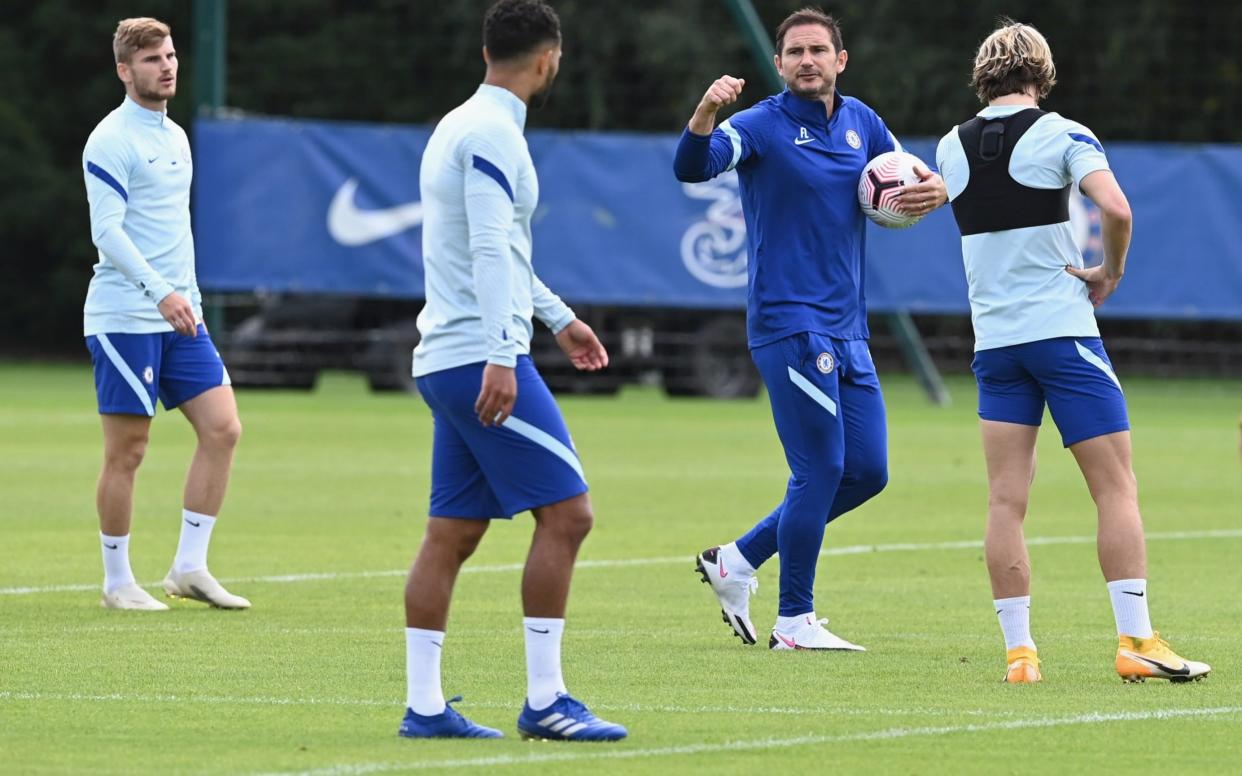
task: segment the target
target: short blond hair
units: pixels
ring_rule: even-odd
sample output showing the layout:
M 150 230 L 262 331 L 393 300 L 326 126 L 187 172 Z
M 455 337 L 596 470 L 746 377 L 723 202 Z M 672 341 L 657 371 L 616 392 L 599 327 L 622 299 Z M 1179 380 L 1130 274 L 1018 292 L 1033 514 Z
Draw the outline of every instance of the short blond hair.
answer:
M 1034 27 L 1002 18 L 1002 26 L 989 35 L 977 51 L 971 82 L 981 102 L 986 103 L 1005 95 L 1025 92 L 1028 87 L 1035 86 L 1039 100 L 1045 98 L 1056 82 L 1056 70 L 1050 47 L 1043 35 Z
M 116 63 L 129 63 L 136 51 L 158 45 L 172 33 L 168 25 L 156 19 L 148 17 L 122 19 L 118 24 L 113 40 L 113 49 Z

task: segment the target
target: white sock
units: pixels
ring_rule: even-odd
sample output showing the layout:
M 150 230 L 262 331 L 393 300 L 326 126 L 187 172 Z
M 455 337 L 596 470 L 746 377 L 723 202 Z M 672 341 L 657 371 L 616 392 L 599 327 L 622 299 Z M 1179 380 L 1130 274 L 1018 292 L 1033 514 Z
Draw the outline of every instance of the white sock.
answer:
M 556 701 L 558 694 L 568 693 L 562 674 L 561 659 L 561 641 L 565 623 L 565 619 L 523 617 L 527 670 L 527 702 L 534 711 L 546 708 Z
M 1030 632 L 1030 595 L 993 600 L 994 605 L 1004 637 L 1007 651 L 1022 646 L 1034 649 L 1035 645 Z
M 1149 638 L 1153 635 L 1146 594 L 1147 583 L 1145 579 L 1124 579 L 1107 582 L 1118 634 L 1141 638 Z
M 424 716 L 438 715 L 445 710 L 445 701 L 441 686 L 441 655 L 445 632 L 406 627 L 407 660 L 407 707 Z
M 207 568 L 207 551 L 216 518 L 184 509 L 179 542 L 173 568 L 178 572 L 186 572 Z
M 735 541 L 721 547 L 719 557 L 727 572 L 739 574 L 744 577 L 754 575 L 755 570 L 738 549 Z
M 812 624 L 817 624 L 817 619 L 814 611 L 794 616 L 778 616 L 776 620 L 775 630 L 785 633 L 790 633 Z
M 127 584 L 135 583 L 129 560 L 129 535 L 119 537 L 107 535 L 100 533 L 102 555 L 105 574 L 104 591 L 110 593 Z

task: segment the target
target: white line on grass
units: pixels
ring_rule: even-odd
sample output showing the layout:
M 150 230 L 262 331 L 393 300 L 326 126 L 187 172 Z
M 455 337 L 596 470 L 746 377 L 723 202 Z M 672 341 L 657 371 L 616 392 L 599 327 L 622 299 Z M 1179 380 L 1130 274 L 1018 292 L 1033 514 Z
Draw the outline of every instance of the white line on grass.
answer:
M 265 776 L 355 776 L 392 771 L 519 765 L 584 760 L 616 760 L 753 750 L 770 748 L 924 737 L 936 737 L 954 734 L 1109 723 L 1234 715 L 1242 712 L 1242 706 L 1101 713 L 1096 712 L 1069 716 L 1021 719 L 977 724 L 892 728 L 834 735 L 811 735 L 787 738 L 770 738 L 694 744 L 644 749 L 615 748 L 611 749 L 581 748 L 550 752 L 543 751 L 527 754 L 445 760 L 345 764 L 317 770 L 285 772 Z M 411 749 L 412 758 L 418 755 Z
M 371 698 L 303 698 L 233 697 L 229 695 L 191 695 L 103 693 L 25 693 L 2 689 L 0 701 L 43 703 L 120 703 L 149 704 L 158 703 L 226 705 L 291 706 L 368 706 L 400 710 L 402 701 L 398 698 L 379 700 Z M 828 715 L 845 716 L 1012 716 L 1013 712 L 988 709 L 955 709 L 910 707 L 899 709 L 860 709 L 855 706 L 819 706 L 815 708 L 798 708 L 794 706 L 738 706 L 716 705 L 685 706 L 639 703 L 592 703 L 600 711 L 630 711 L 637 714 L 778 714 L 794 716 Z M 462 704 L 462 709 L 501 709 L 518 710 L 511 700 L 473 700 Z
M 401 699 L 291 698 L 260 696 L 245 697 L 194 695 L 100 693 L 59 693 L 0 691 L 0 701 L 91 703 L 96 702 L 114 702 L 140 704 L 162 703 L 224 705 L 381 707 L 401 711 Z M 698 705 L 693 706 L 624 703 L 592 704 L 598 710 L 614 712 L 685 714 L 765 714 L 799 716 L 823 715 L 848 716 L 1010 716 L 1015 712 L 984 709 L 946 709 L 942 707 L 926 708 L 915 707 L 862 709 L 855 707 L 798 707 Z M 519 710 L 512 701 L 469 701 L 462 704 L 462 709 L 496 709 Z
M 845 556 L 887 552 L 908 552 L 982 549 L 983 543 L 979 539 L 928 543 L 902 543 L 868 544 L 826 548 L 820 552 L 821 556 Z M 290 583 L 337 580 L 400 577 L 408 573 L 406 569 L 348 572 L 318 572 L 282 575 L 226 578 L 219 581 L 226 583 Z M 581 560 L 576 563 L 576 569 L 615 568 L 689 563 L 690 555 L 615 559 Z M 1146 537 L 1149 541 L 1179 540 L 1226 539 L 1242 538 L 1242 529 L 1222 529 L 1195 531 L 1160 532 L 1149 533 Z M 0 595 L 24 595 L 61 592 L 80 592 L 100 589 L 98 583 L 0 588 Z M 1084 536 L 1036 537 L 1027 539 L 1028 546 L 1095 544 L 1096 536 Z M 460 573 L 469 574 L 514 572 L 522 570 L 524 563 L 465 566 Z M 156 586 L 159 582 L 141 583 L 145 587 Z

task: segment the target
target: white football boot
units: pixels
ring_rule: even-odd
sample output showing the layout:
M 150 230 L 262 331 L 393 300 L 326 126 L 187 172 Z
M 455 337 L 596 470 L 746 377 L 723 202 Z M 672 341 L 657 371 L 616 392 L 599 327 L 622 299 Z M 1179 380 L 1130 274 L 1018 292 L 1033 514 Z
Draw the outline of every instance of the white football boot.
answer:
M 125 610 L 156 611 L 165 611 L 169 609 L 167 605 L 151 596 L 147 591 L 135 583 L 131 582 L 118 588 L 111 592 L 104 592 L 100 604 L 102 608 Z
M 775 650 L 827 650 L 850 651 L 866 651 L 865 647 L 854 644 L 839 637 L 823 627 L 829 621 L 825 618 L 816 619 L 814 612 L 802 616 L 796 627 L 782 629 L 774 627 L 769 642 L 769 648 Z
M 729 570 L 724 565 L 720 546 L 705 550 L 696 556 L 696 569 L 704 582 L 708 584 L 718 599 L 723 620 L 746 645 L 756 644 L 755 628 L 749 616 L 749 598 L 757 591 L 758 583 L 753 572 L 745 573 L 738 569 Z
M 205 568 L 184 572 L 178 572 L 174 569 L 170 570 L 163 582 L 163 588 L 168 596 L 189 599 L 203 602 L 220 609 L 248 609 L 251 605 L 247 599 L 230 593 Z

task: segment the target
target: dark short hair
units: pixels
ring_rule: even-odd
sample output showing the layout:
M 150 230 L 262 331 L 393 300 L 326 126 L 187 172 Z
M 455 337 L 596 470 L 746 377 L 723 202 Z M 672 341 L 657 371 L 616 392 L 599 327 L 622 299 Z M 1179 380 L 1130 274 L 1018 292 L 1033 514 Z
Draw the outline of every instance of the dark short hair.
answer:
M 785 36 L 789 29 L 796 26 L 815 24 L 823 26 L 829 31 L 834 47 L 838 53 L 843 49 L 842 35 L 839 22 L 832 16 L 817 8 L 811 7 L 805 7 L 792 13 L 781 22 L 776 31 L 776 51 L 778 55 L 782 52 Z
M 498 0 L 486 13 L 483 26 L 483 41 L 490 57 L 497 61 L 507 61 L 526 55 L 544 43 L 559 43 L 561 39 L 559 18 L 554 10 L 542 0 Z

